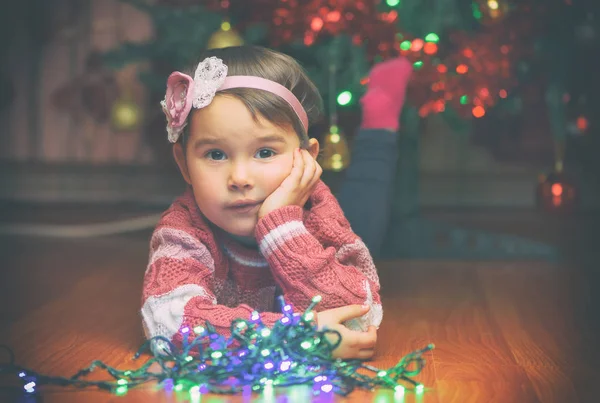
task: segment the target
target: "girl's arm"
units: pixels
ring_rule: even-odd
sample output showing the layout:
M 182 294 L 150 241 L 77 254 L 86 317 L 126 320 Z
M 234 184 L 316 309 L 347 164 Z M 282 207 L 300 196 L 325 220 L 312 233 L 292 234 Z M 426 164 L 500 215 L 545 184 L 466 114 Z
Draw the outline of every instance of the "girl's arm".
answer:
M 164 336 L 179 345 L 182 340 L 181 328 L 188 327 L 190 335 L 194 336 L 194 327 L 203 326 L 207 320 L 216 328 L 219 333 L 228 337 L 230 333 L 230 323 L 236 319 L 249 319 L 254 309 L 244 304 L 231 308 L 217 303 L 214 287 L 219 282 L 214 278 L 215 264 L 209 249 L 198 239 L 183 230 L 170 227 L 159 227 L 152 236 L 149 262 L 144 278 L 142 306 L 141 312 L 146 337 Z M 281 314 L 263 312 L 260 317 L 266 325 L 271 326 L 280 318 Z
M 366 330 L 370 325 L 378 327 L 382 318 L 382 308 L 379 293 L 380 284 L 376 269 L 368 249 L 359 237 L 354 234 L 337 203 L 325 185 L 321 183 L 314 192 L 333 199 L 326 204 L 333 207 L 329 213 L 313 215 L 311 227 L 317 228 L 316 234 L 309 232 L 304 222 L 303 209 L 298 206 L 286 206 L 273 211 L 259 220 L 256 231 L 260 249 L 270 265 L 273 275 L 283 291 L 285 298 L 299 310 L 304 310 L 315 295 L 320 295 L 322 300 L 317 307 L 318 311 L 356 304 L 369 306 L 369 311 L 360 318 L 346 324 L 353 330 Z

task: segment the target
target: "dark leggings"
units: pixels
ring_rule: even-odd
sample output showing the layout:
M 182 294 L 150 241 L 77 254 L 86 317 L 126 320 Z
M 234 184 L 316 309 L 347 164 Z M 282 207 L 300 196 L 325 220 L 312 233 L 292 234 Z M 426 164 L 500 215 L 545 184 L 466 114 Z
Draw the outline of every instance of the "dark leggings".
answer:
M 344 179 L 337 194 L 339 202 L 354 231 L 365 243 L 375 259 L 380 255 L 385 236 L 388 228 L 391 212 L 393 186 L 398 156 L 397 146 L 398 138 L 398 133 L 382 129 L 360 129 L 353 143 L 351 164 L 346 170 Z

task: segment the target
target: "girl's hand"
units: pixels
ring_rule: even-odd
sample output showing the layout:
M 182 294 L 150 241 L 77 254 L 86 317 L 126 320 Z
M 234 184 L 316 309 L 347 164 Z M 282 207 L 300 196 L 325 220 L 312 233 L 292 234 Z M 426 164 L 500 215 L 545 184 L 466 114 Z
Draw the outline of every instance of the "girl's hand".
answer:
M 327 310 L 317 313 L 317 322 L 320 330 L 326 329 L 335 330 L 339 332 L 342 338 L 340 345 L 333 351 L 333 358 L 350 359 L 371 359 L 374 355 L 377 338 L 377 330 L 375 326 L 370 326 L 366 332 L 349 330 L 343 323 L 344 322 L 361 316 L 368 312 L 369 306 L 353 305 L 349 305 L 341 307 Z M 330 342 L 337 342 L 337 336 L 331 336 Z
M 258 213 L 258 217 L 260 218 L 277 209 L 285 206 L 294 205 L 302 207 L 308 200 L 320 178 L 323 169 L 320 166 L 307 150 L 296 149 L 294 153 L 293 167 L 289 175 L 274 192 L 265 199 Z

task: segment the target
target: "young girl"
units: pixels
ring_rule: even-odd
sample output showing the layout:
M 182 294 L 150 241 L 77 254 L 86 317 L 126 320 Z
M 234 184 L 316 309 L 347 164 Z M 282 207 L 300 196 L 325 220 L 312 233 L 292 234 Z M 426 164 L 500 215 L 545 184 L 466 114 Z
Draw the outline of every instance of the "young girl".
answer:
M 208 321 L 222 334 L 228 335 L 231 322 L 238 318 L 248 318 L 256 310 L 265 324 L 272 325 L 282 316 L 275 308 L 276 289 L 280 289 L 286 300 L 298 312 L 302 312 L 316 295 L 323 297 L 317 308 L 317 326 L 339 331 L 343 341 L 334 353 L 335 357 L 368 359 L 373 356 L 377 330 L 382 318 L 378 276 L 369 251 L 359 236 L 353 232 L 334 196 L 320 179 L 321 169 L 315 159 L 319 151 L 318 141 L 307 137 L 309 124 L 320 114 L 321 101 L 318 91 L 295 61 L 290 57 L 264 48 L 244 46 L 210 50 L 190 74 L 175 72 L 168 78 L 166 95 L 162 105 L 167 118 L 167 130 L 176 162 L 189 188 L 163 215 L 152 236 L 149 261 L 144 283 L 142 315 L 146 337 L 163 336 L 181 344 L 183 327 L 191 329 Z M 394 132 L 396 123 L 392 123 L 386 133 Z

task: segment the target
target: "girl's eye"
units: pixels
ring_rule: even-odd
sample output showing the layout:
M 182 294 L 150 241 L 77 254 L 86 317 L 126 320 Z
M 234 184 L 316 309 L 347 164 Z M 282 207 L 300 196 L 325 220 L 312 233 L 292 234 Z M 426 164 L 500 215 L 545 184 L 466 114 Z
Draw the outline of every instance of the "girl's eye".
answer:
M 225 155 L 222 151 L 216 150 L 211 150 L 213 151 L 209 151 L 206 155 L 209 159 L 216 160 L 221 160 L 225 159 Z
M 256 155 L 257 157 L 262 159 L 269 158 L 275 155 L 275 153 L 273 150 L 267 149 L 262 149 L 258 151 Z

